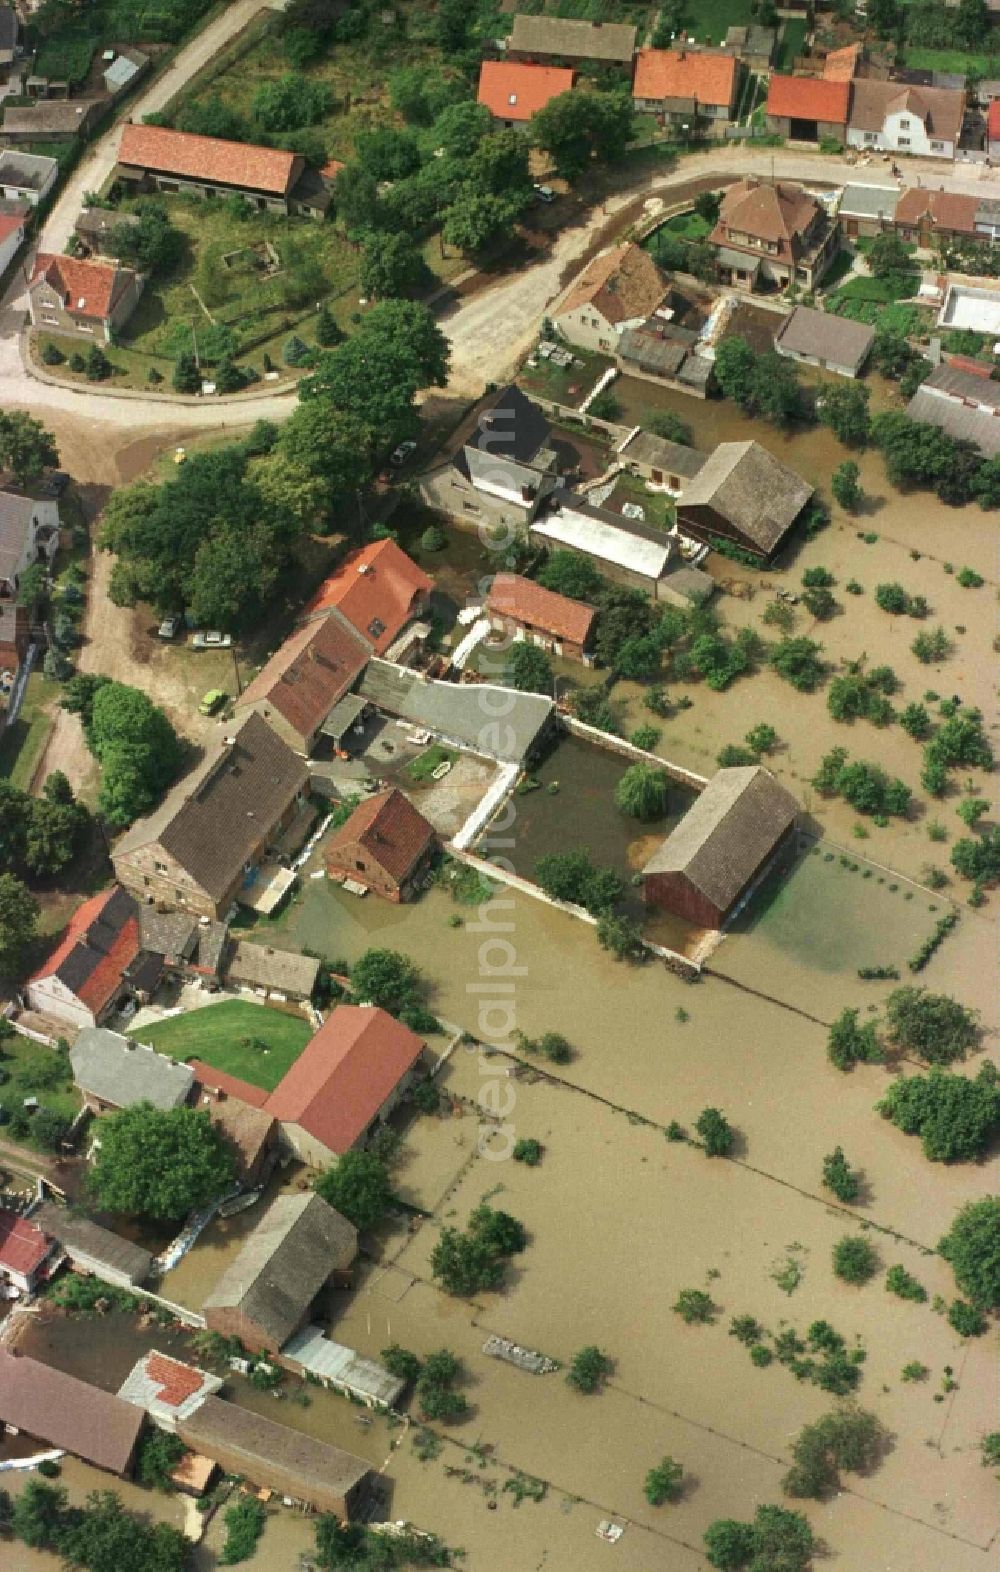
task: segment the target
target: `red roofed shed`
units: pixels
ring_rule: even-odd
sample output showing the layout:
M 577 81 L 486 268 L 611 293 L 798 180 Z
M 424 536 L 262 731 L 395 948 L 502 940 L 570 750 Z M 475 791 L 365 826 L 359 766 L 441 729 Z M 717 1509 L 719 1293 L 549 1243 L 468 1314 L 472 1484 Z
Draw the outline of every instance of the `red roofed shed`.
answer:
M 24 1293 L 32 1292 L 57 1248 L 57 1242 L 30 1220 L 14 1212 L 3 1210 L 0 1214 L 0 1278 L 8 1280 Z
M 766 105 L 768 130 L 795 140 L 816 142 L 826 137 L 836 138 L 843 142 L 846 138 L 851 86 L 849 81 L 773 75 L 770 80 Z
M 587 651 L 597 613 L 589 606 L 547 589 L 521 575 L 502 573 L 496 575 L 486 601 L 486 608 L 493 628 L 507 632 L 521 631 L 532 643 L 560 655 L 588 661 Z
M 324 1167 L 361 1143 L 377 1123 L 387 1117 L 410 1084 L 424 1048 L 423 1040 L 381 1008 L 343 1005 L 336 1007 L 267 1100 L 266 1109 L 280 1122 L 285 1140 L 301 1160 L 315 1167 Z
M 327 846 L 326 863 L 328 876 L 337 880 L 352 879 L 385 898 L 398 903 L 408 898 L 421 874 L 426 871 L 437 845 L 437 837 L 433 827 L 398 788 L 389 788 L 362 802 L 347 821 L 334 834 Z

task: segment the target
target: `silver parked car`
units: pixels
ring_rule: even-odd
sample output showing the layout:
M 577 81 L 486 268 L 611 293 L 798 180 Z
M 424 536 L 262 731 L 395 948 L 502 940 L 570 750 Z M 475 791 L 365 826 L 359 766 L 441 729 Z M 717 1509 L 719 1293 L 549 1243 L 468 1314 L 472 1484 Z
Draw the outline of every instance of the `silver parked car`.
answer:
M 232 645 L 232 636 L 219 631 L 197 632 L 192 639 L 192 648 L 196 650 L 217 649 L 229 649 Z

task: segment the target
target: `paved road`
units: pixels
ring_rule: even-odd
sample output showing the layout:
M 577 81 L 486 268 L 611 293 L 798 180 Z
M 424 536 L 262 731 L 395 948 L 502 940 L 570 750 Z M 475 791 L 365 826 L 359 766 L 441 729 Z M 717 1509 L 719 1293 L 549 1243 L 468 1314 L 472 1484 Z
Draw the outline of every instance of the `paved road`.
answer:
M 168 69 L 134 99 L 108 129 L 93 144 L 69 178 L 45 223 L 39 249 L 59 253 L 63 251 L 86 192 L 98 190 L 110 174 L 116 162 L 121 126 L 129 120 L 139 121 L 146 115 L 163 109 L 185 83 L 217 54 L 263 9 L 284 9 L 287 0 L 273 0 L 269 7 L 262 4 L 262 0 L 236 0 L 233 4 L 181 49 Z

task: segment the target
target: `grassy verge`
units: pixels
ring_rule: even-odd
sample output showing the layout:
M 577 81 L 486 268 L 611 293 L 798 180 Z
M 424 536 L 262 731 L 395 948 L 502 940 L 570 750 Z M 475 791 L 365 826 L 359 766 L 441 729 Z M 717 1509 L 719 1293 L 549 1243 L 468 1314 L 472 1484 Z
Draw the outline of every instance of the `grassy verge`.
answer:
M 132 1031 L 131 1035 L 178 1060 L 197 1057 L 216 1068 L 269 1091 L 273 1090 L 314 1034 L 304 1018 L 249 1002 L 230 1000 Z
M 59 684 L 44 677 L 40 670 L 34 670 L 30 676 L 19 716 L 15 723 L 7 728 L 0 739 L 0 775 L 9 778 L 14 785 L 28 791 L 36 767 L 41 756 L 53 725 L 51 707 L 61 691 Z

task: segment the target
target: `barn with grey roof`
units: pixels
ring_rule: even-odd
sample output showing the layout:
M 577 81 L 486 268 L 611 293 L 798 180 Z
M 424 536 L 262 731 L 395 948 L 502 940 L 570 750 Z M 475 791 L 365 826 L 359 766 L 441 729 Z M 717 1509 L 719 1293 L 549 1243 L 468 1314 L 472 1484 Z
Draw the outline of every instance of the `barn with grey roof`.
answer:
M 208 1329 L 224 1336 L 237 1336 L 250 1351 L 275 1353 L 305 1322 L 314 1299 L 333 1272 L 349 1270 L 357 1254 L 357 1230 L 316 1193 L 280 1197 L 273 1202 L 237 1256 L 206 1299 L 203 1307 Z
M 149 1046 L 132 1040 L 107 1028 L 84 1028 L 76 1038 L 69 1055 L 75 1081 L 87 1105 L 96 1112 L 128 1107 L 141 1102 L 148 1102 L 164 1112 L 179 1107 L 187 1101 L 195 1077 L 189 1066 L 159 1053 Z
M 762 766 L 720 769 L 676 826 L 649 859 L 642 871 L 646 904 L 671 912 L 705 929 L 718 929 L 795 829 L 799 807 L 794 797 Z
M 684 488 L 676 508 L 679 531 L 711 545 L 721 538 L 761 559 L 771 559 L 813 495 L 813 487 L 756 441 L 722 442 L 706 460 L 695 477 Z

